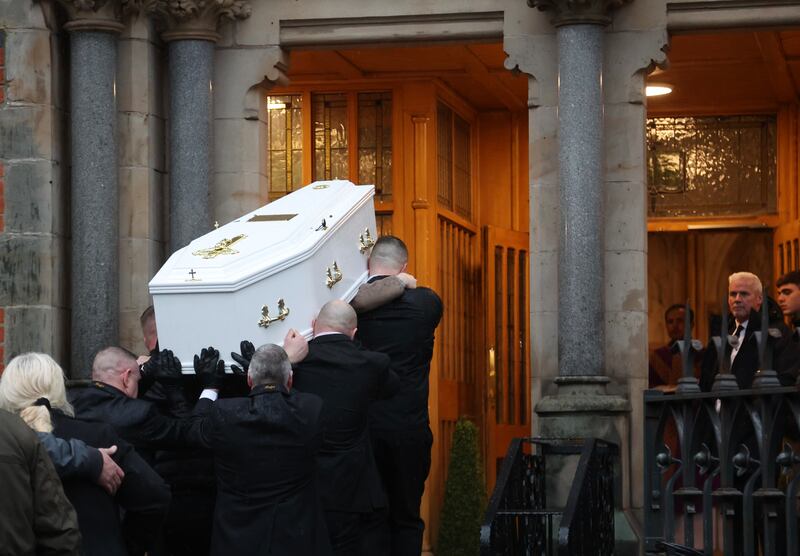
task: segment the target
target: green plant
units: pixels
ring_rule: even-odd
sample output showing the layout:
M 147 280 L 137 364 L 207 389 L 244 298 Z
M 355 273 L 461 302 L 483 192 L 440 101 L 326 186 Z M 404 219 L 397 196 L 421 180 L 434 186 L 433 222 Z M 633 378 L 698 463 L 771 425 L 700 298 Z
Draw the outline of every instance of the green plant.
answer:
M 477 427 L 466 418 L 461 418 L 457 423 L 453 437 L 440 525 L 437 556 L 458 556 L 479 555 L 479 542 L 480 526 L 485 506 L 485 493 L 479 453 L 479 436 Z

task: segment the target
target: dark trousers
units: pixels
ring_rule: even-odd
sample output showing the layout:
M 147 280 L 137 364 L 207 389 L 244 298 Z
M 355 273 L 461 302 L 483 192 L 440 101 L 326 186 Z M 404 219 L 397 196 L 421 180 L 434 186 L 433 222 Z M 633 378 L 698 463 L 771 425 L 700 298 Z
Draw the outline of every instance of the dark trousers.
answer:
M 162 533 L 162 543 L 154 550 L 150 552 L 156 556 L 198 556 L 209 555 L 210 547 L 215 497 L 213 492 L 198 491 L 189 492 L 174 492 L 169 511 Z
M 362 528 L 362 518 L 363 514 L 353 512 L 325 511 L 324 514 L 333 553 L 337 556 L 349 556 L 358 554 L 360 544 Z
M 420 505 L 426 479 L 430 470 L 431 459 L 432 434 L 429 428 L 407 431 L 389 431 L 371 430 L 372 446 L 378 470 L 388 497 L 389 505 L 388 519 L 375 528 L 384 528 L 383 533 L 374 529 L 370 531 L 372 538 L 388 538 L 391 548 L 390 552 L 382 552 L 396 556 L 419 556 L 422 548 L 423 533 L 425 525 L 420 516 Z

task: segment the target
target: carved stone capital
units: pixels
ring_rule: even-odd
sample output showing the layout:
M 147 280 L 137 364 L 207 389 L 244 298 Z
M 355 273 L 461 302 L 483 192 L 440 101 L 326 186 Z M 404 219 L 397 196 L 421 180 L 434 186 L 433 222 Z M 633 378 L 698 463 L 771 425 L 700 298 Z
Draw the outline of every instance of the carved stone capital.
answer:
M 65 8 L 70 19 L 63 27 L 69 31 L 99 31 L 115 33 L 121 32 L 124 28 L 121 20 L 124 13 L 135 10 L 136 0 L 57 0 Z
M 207 40 L 216 43 L 220 37 L 216 29 L 221 18 L 232 20 L 248 18 L 252 10 L 247 0 L 141 0 L 145 11 L 161 19 L 166 26 L 161 36 L 166 43 L 175 40 Z
M 604 26 L 611 23 L 610 11 L 632 0 L 528 0 L 528 6 L 537 8 L 542 11 L 551 11 L 551 21 L 555 27 L 576 24 L 595 24 Z

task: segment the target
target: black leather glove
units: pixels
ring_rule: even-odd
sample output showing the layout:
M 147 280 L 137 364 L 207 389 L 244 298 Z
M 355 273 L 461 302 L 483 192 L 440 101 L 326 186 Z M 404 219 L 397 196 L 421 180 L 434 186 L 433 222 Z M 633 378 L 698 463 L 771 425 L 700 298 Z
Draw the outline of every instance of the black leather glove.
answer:
M 238 376 L 246 376 L 249 368 L 250 362 L 255 352 L 255 347 L 249 340 L 243 340 L 240 344 L 240 354 L 231 351 L 231 356 L 241 367 L 232 364 L 231 368 L 234 374 Z
M 142 365 L 141 369 L 142 379 L 151 383 L 157 381 L 166 384 L 177 384 L 182 380 L 181 364 L 179 359 L 175 356 L 171 350 L 165 349 L 152 356 L 149 360 Z
M 219 351 L 210 346 L 207 348 L 203 348 L 199 356 L 194 355 L 194 369 L 200 385 L 205 389 L 214 389 L 219 390 L 223 385 L 225 373 L 224 372 L 225 365 L 224 361 L 219 359 Z

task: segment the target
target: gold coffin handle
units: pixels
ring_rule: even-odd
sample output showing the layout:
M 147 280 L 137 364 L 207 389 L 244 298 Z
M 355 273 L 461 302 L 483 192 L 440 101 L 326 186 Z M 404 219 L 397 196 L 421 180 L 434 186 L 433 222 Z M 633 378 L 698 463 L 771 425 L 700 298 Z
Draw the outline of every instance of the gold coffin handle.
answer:
M 342 279 L 343 276 L 341 270 L 340 270 L 336 261 L 334 261 L 332 267 L 328 267 L 326 273 L 326 284 L 329 289 L 331 288 Z
M 363 233 L 359 235 L 359 250 L 362 254 L 375 245 L 375 239 L 373 239 L 370 233 L 369 228 L 366 228 Z
M 490 408 L 494 408 L 496 405 L 496 392 L 495 388 L 496 378 L 496 353 L 494 347 L 490 347 L 488 351 L 489 366 L 487 391 L 488 393 L 488 401 Z
M 284 299 L 280 298 L 277 303 L 278 305 L 278 315 L 274 317 L 269 317 L 269 309 L 267 305 L 262 306 L 262 316 L 257 325 L 260 327 L 268 328 L 271 323 L 285 320 L 290 313 L 290 309 L 285 304 Z

